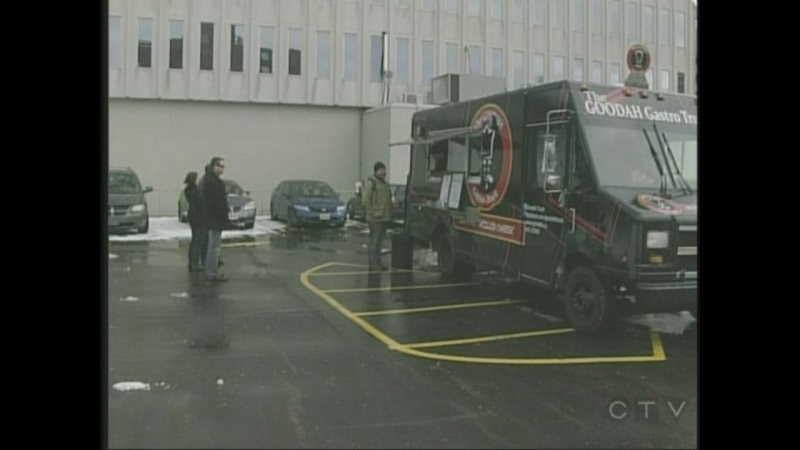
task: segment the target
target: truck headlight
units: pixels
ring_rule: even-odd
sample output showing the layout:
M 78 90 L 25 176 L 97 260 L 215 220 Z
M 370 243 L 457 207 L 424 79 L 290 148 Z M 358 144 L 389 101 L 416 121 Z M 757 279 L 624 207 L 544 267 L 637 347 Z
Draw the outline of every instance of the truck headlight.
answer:
M 293 208 L 297 210 L 304 211 L 309 211 L 309 207 L 308 206 L 300 205 L 293 205 Z
M 337 206 L 337 212 L 345 212 L 346 208 L 346 207 L 342 205 L 343 206 Z
M 654 249 L 661 249 L 668 248 L 669 238 L 669 233 L 665 231 L 649 231 L 647 234 L 647 248 Z
M 130 211 L 136 213 L 145 211 L 145 205 L 143 204 L 135 204 L 137 205 L 133 205 L 130 209 Z
M 255 209 L 255 203 L 252 201 L 244 205 L 243 209 L 246 210 L 250 210 Z

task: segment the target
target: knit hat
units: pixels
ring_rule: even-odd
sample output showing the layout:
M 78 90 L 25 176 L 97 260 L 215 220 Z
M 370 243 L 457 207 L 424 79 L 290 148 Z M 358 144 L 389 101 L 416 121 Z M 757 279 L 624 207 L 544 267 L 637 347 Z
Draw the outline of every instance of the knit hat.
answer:
M 380 169 L 384 169 L 387 167 L 381 162 L 379 161 L 374 164 L 374 172 L 376 172 Z

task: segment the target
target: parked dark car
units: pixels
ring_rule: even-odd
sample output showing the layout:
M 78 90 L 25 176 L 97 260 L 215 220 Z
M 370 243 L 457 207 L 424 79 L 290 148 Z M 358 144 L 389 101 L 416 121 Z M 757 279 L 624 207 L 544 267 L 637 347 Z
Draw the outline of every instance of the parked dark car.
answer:
M 270 204 L 270 215 L 273 220 L 285 220 L 290 227 L 307 224 L 322 224 L 340 227 L 347 221 L 345 204 L 331 186 L 323 181 L 313 180 L 286 180 L 279 183 L 272 194 Z
M 117 231 L 135 230 L 139 233 L 147 233 L 149 229 L 149 213 L 145 194 L 153 191 L 152 187 L 143 187 L 136 173 L 130 167 L 110 167 L 108 177 L 108 231 Z
M 222 180 L 225 186 L 229 209 L 229 220 L 232 226 L 231 229 L 250 229 L 254 228 L 257 211 L 253 200 L 250 196 L 250 192 L 244 189 L 234 180 L 223 178 Z
M 392 211 L 393 221 L 399 222 L 403 221 L 406 190 L 406 186 L 399 184 L 390 184 L 390 189 L 392 193 Z M 353 220 L 365 220 L 365 210 L 362 204 L 362 191 L 363 187 L 360 183 L 354 195 L 350 199 L 347 204 L 347 209 L 348 217 Z

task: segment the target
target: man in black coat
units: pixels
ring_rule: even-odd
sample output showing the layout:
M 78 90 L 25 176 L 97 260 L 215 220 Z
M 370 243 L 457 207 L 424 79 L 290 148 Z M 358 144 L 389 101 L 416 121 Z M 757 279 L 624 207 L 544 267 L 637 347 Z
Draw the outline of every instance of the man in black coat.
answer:
M 205 265 L 206 278 L 210 281 L 227 281 L 227 277 L 219 271 L 218 263 L 221 246 L 221 236 L 224 229 L 228 228 L 229 222 L 228 215 L 229 209 L 225 187 L 220 177 L 224 171 L 225 166 L 223 158 L 213 157 L 200 185 L 204 227 L 208 230 L 208 247 L 206 252 Z

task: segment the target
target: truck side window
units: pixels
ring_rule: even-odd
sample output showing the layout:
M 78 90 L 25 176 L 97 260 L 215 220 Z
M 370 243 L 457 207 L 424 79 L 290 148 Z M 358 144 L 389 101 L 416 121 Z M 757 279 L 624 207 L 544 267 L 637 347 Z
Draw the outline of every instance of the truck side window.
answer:
M 577 192 L 584 192 L 594 188 L 594 184 L 583 141 L 582 136 L 576 136 L 576 141 L 574 159 L 571 170 L 570 181 L 570 189 Z
M 546 180 L 548 174 L 557 175 L 564 179 L 566 175 L 566 158 L 567 140 L 566 127 L 563 125 L 555 125 L 550 127 L 549 134 L 542 130 L 538 133 L 537 140 L 537 150 L 538 180 Z
M 428 168 L 429 176 L 434 177 L 439 176 L 447 170 L 448 162 L 449 140 L 442 140 L 435 142 L 429 146 L 429 157 Z

